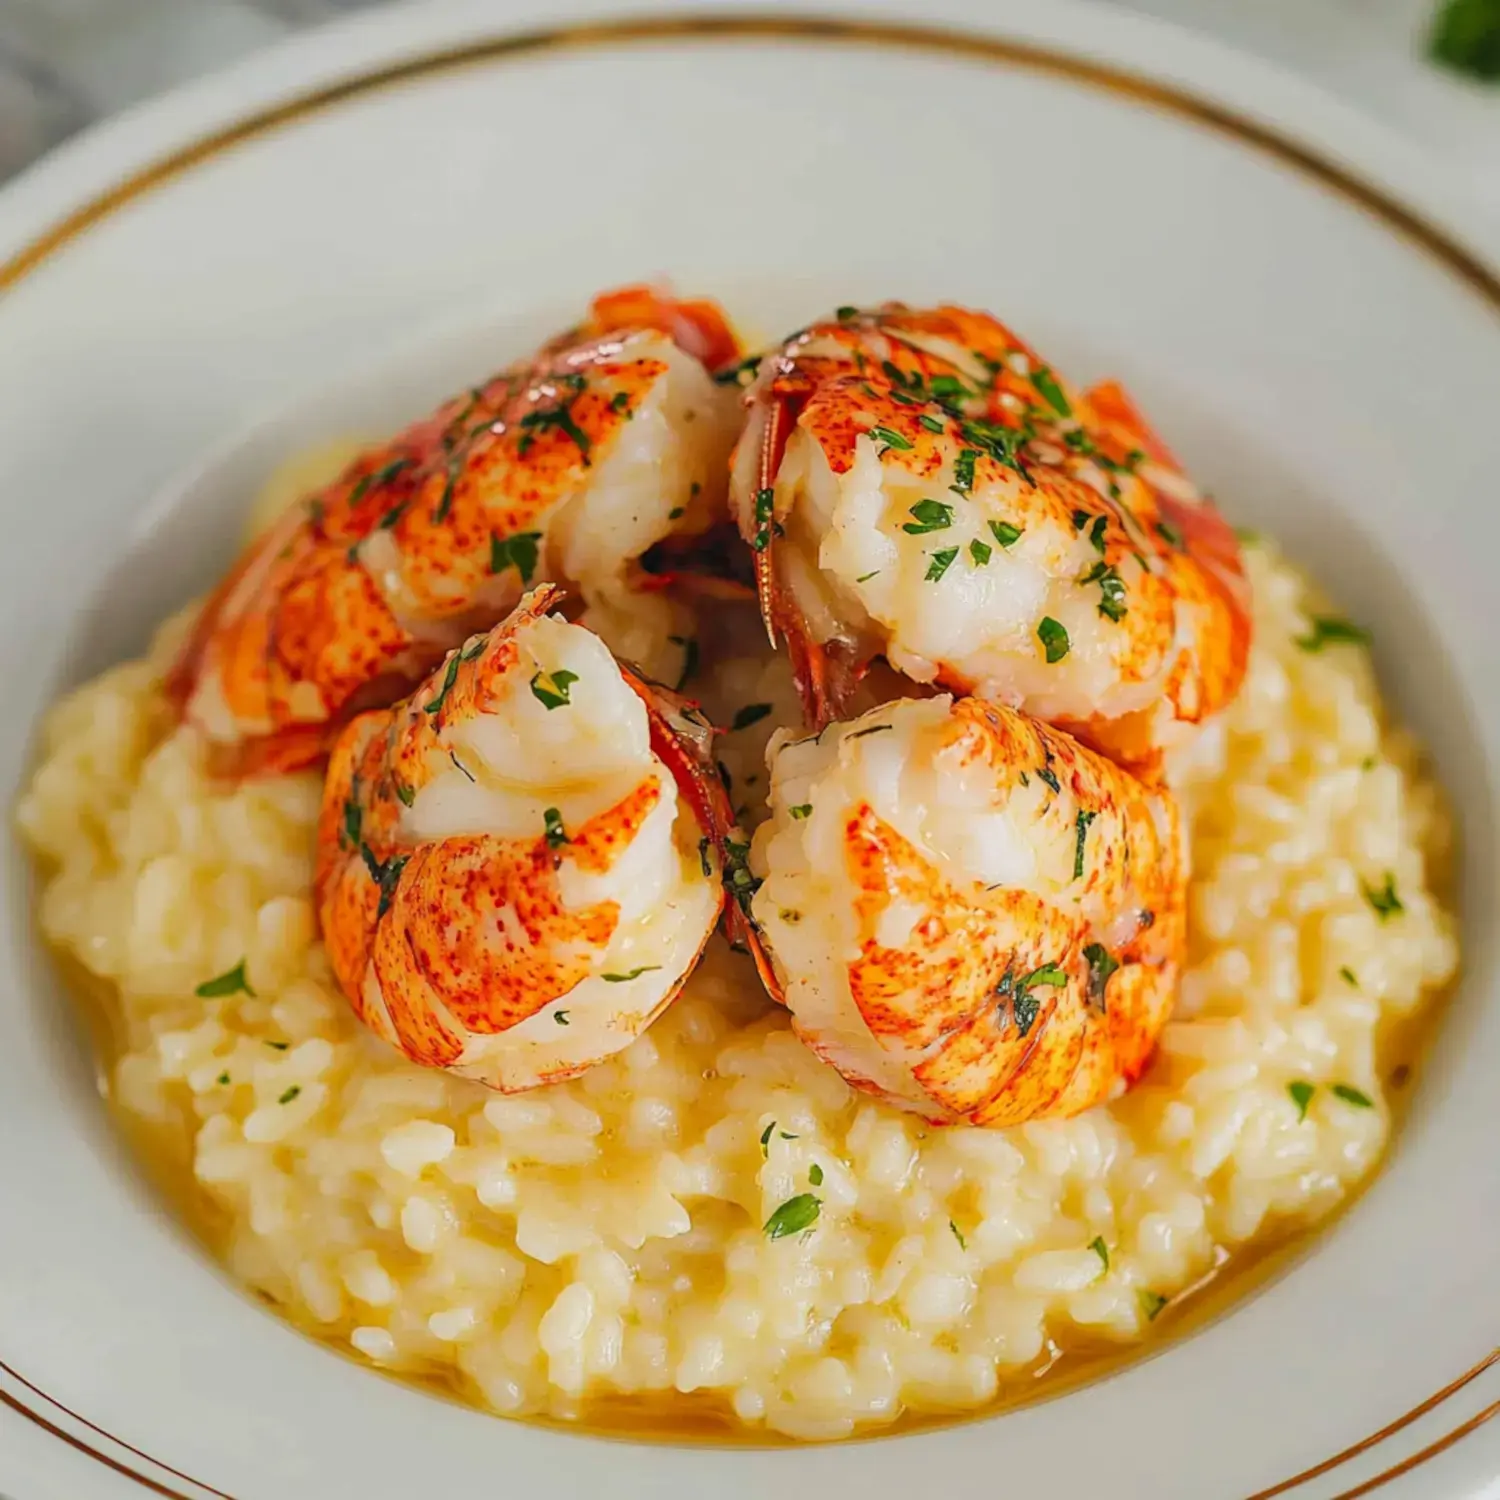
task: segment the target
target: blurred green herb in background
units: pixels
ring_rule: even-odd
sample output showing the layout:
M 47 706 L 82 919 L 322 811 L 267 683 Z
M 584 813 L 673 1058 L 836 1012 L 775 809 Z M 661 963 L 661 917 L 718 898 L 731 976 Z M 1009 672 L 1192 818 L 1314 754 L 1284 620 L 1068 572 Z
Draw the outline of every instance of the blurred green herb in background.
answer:
M 1500 0 L 1443 0 L 1429 37 L 1429 51 L 1433 59 L 1454 70 L 1479 79 L 1500 82 Z

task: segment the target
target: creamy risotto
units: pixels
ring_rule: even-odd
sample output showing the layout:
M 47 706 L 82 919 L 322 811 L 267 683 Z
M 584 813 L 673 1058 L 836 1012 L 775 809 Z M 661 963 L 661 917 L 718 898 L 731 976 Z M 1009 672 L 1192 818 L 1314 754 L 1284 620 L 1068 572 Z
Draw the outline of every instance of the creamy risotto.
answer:
M 443 1381 L 495 1412 L 589 1419 L 626 1399 L 637 1413 L 707 1411 L 796 1438 L 832 1439 L 912 1413 L 960 1413 L 1036 1388 L 1035 1376 L 1062 1356 L 1136 1344 L 1171 1326 L 1184 1291 L 1328 1216 L 1379 1163 L 1405 1067 L 1393 1043 L 1456 967 L 1454 922 L 1431 888 L 1449 837 L 1439 797 L 1405 735 L 1386 724 L 1365 648 L 1316 623 L 1320 603 L 1268 546 L 1248 545 L 1257 640 L 1243 693 L 1172 768 L 1191 831 L 1190 966 L 1152 1068 L 1131 1093 L 1076 1118 L 1003 1129 L 941 1128 L 859 1095 L 797 1040 L 743 958 L 716 939 L 676 1005 L 626 1050 L 574 1081 L 516 1097 L 409 1063 L 360 1026 L 331 980 L 310 894 L 319 779 L 309 772 L 227 787 L 207 780 L 188 733 L 174 730 L 158 685 L 175 637 L 76 692 L 54 710 L 20 822 L 44 865 L 40 918 L 46 938 L 100 982 L 119 1039 L 108 1069 L 111 1096 L 164 1162 L 184 1162 L 230 1269 L 297 1322 L 384 1370 Z M 766 790 L 762 748 L 771 728 L 796 716 L 784 664 L 744 655 L 705 665 L 708 707 L 743 724 L 721 742 L 737 798 L 753 821 Z

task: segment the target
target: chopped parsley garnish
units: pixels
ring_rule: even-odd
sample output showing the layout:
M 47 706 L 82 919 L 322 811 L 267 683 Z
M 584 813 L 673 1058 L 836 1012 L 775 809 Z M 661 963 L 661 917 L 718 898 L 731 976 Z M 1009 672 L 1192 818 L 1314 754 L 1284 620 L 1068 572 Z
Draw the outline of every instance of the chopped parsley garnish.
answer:
M 624 391 L 619 391 L 612 397 L 609 404 L 611 411 L 618 413 L 627 410 L 629 406 L 629 394 Z
M 1063 625 L 1049 616 L 1042 619 L 1037 628 L 1037 635 L 1044 647 L 1046 661 L 1050 664 L 1054 664 L 1067 656 L 1071 645 L 1068 633 Z
M 926 429 L 932 432 L 941 434 L 946 430 L 944 422 L 940 419 L 923 412 L 918 418 L 920 424 Z
M 808 1229 L 818 1220 L 822 1202 L 812 1193 L 803 1193 L 786 1200 L 770 1216 L 763 1227 L 763 1232 L 772 1240 L 796 1234 Z
M 204 982 L 196 987 L 195 994 L 202 998 L 218 998 L 240 993 L 255 997 L 255 992 L 246 979 L 246 960 L 242 959 L 235 967 L 216 977 Z
M 385 915 L 391 904 L 401 875 L 409 860 L 407 855 L 394 856 L 383 862 L 377 859 L 367 843 L 360 843 L 360 853 L 368 872 L 380 891 L 377 909 L 377 920 Z
M 772 710 L 770 703 L 753 703 L 741 707 L 735 715 L 731 725 L 731 730 L 736 731 L 749 727 L 768 716 Z
M 994 991 L 1002 1004 L 1009 1000 L 1012 1016 L 1022 1037 L 1028 1034 L 1038 1015 L 1041 1003 L 1030 991 L 1038 986 L 1061 987 L 1067 984 L 1067 974 L 1056 964 L 1048 964 L 1019 979 L 1015 977 L 1013 969 L 1008 968 Z
M 549 712 L 570 704 L 570 686 L 579 680 L 577 674 L 565 669 L 559 669 L 550 673 L 539 670 L 530 681 L 530 688 L 533 695 Z
M 1088 828 L 1097 815 L 1096 811 L 1080 809 L 1076 814 L 1075 825 L 1075 853 L 1073 879 L 1081 879 L 1084 873 L 1086 844 Z
M 966 1239 L 954 1221 L 950 1218 L 948 1222 L 950 1230 L 961 1249 L 966 1249 Z
M 414 788 L 400 781 L 393 781 L 395 794 L 402 804 L 407 807 L 412 806 L 416 793 Z M 354 840 L 357 841 L 357 832 Z
M 1358 987 L 1359 982 L 1357 977 L 1353 970 L 1347 966 L 1342 966 L 1339 970 L 1340 977 L 1351 987 Z
M 933 376 L 929 382 L 928 388 L 932 399 L 958 413 L 962 401 L 977 394 L 961 380 L 954 376 L 943 374 Z
M 919 535 L 948 528 L 952 525 L 954 511 L 951 505 L 932 499 L 922 499 L 911 507 L 909 512 L 915 520 L 903 524 L 902 530 L 908 534 Z
M 449 758 L 454 767 L 468 780 L 473 784 L 477 779 L 470 769 L 460 761 L 455 751 L 449 750 Z
M 1312 616 L 1311 629 L 1307 634 L 1294 637 L 1295 644 L 1305 651 L 1313 653 L 1322 651 L 1325 646 L 1332 644 L 1368 644 L 1370 639 L 1368 632 L 1346 619 L 1330 616 Z
M 696 638 L 675 636 L 668 637 L 671 642 L 680 646 L 683 651 L 683 666 L 675 685 L 675 690 L 680 692 L 695 674 L 699 664 L 699 644 Z
M 580 454 L 584 467 L 590 467 L 590 437 L 578 426 L 572 414 L 572 406 L 583 386 L 582 376 L 573 376 L 573 395 L 553 407 L 531 410 L 521 417 L 519 424 L 522 434 L 517 450 L 519 455 L 525 457 L 536 435 L 545 430 L 556 429 L 573 442 Z
M 763 1156 L 768 1156 L 768 1146 L 769 1140 L 775 1129 L 776 1125 L 775 1120 L 772 1120 L 765 1128 L 759 1139 L 763 1154 Z
M 547 847 L 555 849 L 571 842 L 566 832 L 560 810 L 554 806 L 544 810 L 544 836 Z
M 1433 60 L 1455 71 L 1475 79 L 1486 81 L 1500 80 L 1500 5 L 1494 0 L 1444 0 L 1429 35 L 1428 50 Z
M 924 581 L 940 581 L 949 568 L 957 557 L 959 549 L 955 547 L 940 550 L 930 555 L 930 561 L 928 569 L 924 576 Z
M 290 1045 L 287 1041 L 280 1041 L 266 1040 L 265 1045 L 273 1050 L 282 1051 L 287 1051 Z
M 357 505 L 373 489 L 384 485 L 405 469 L 413 465 L 411 458 L 402 458 L 387 464 L 381 470 L 366 474 L 358 481 L 349 497 L 349 505 Z
M 1148 1321 L 1154 1321 L 1159 1314 L 1167 1304 L 1168 1299 L 1155 1291 L 1143 1290 L 1139 1294 L 1139 1299 L 1142 1310 Z
M 343 837 L 350 848 L 357 847 L 361 839 L 362 821 L 362 809 L 360 803 L 352 796 L 345 800 L 343 807 Z
M 1031 434 L 996 424 L 965 418 L 961 423 L 961 432 L 964 439 L 1029 480 L 1030 476 L 1020 458 L 1020 449 Z
M 1081 531 L 1089 519 L 1089 512 L 1082 509 L 1075 509 L 1071 515 L 1071 520 L 1074 527 L 1075 531 Z
M 1101 1011 L 1107 1009 L 1106 994 L 1109 980 L 1120 967 L 1120 962 L 1102 944 L 1092 943 L 1083 948 L 1083 955 L 1088 965 L 1088 997 Z
M 1294 1080 L 1288 1084 L 1288 1093 L 1298 1110 L 1298 1122 L 1306 1119 L 1309 1105 L 1316 1091 L 1314 1084 L 1305 1080 Z
M 1041 768 L 1038 772 L 1038 777 L 1056 793 L 1060 793 L 1060 783 L 1056 775 L 1048 765 Z
M 1336 1083 L 1331 1086 L 1331 1091 L 1335 1096 L 1357 1108 L 1373 1108 L 1373 1102 L 1366 1094 L 1350 1085 L 1343 1083 Z
M 1088 1248 L 1096 1253 L 1101 1261 L 1104 1273 L 1109 1270 L 1110 1260 L 1108 1248 L 1102 1236 L 1097 1236 L 1090 1244 Z
M 774 508 L 774 488 L 763 488 L 757 492 L 755 500 L 755 516 L 757 528 L 752 544 L 753 549 L 758 552 L 763 551 L 769 545 Z
M 429 702 L 423 705 L 424 711 L 429 714 L 435 714 L 439 711 L 455 684 L 460 664 L 474 659 L 483 652 L 487 643 L 486 638 L 481 638 L 473 648 L 463 651 L 454 651 L 449 657 L 445 674 L 438 692 Z
M 392 529 L 397 523 L 408 507 L 409 501 L 404 499 L 387 510 L 378 522 L 378 529 L 385 530 Z
M 1155 524 L 1155 530 L 1169 545 L 1179 550 L 1185 550 L 1185 543 L 1182 534 L 1174 525 L 1159 519 Z
M 553 1019 L 556 1024 L 562 1026 L 566 1026 L 570 1025 L 569 1014 L 567 1010 L 559 1010 L 554 1013 Z
M 1128 611 L 1125 600 L 1126 588 L 1115 567 L 1100 561 L 1078 580 L 1084 585 L 1099 583 L 1101 590 L 1101 598 L 1098 607 L 1099 613 L 1117 624 Z
M 1023 534 L 1023 529 L 1015 526 L 1008 522 L 991 520 L 988 524 L 990 530 L 1001 547 L 1009 549 Z
M 761 883 L 749 868 L 750 844 L 726 838 L 724 845 L 725 861 L 724 881 L 727 887 L 742 909 L 748 913 L 750 902 Z
M 1067 974 L 1058 964 L 1047 964 L 1036 969 L 1019 982 L 1019 988 L 1029 989 L 1037 986 L 1064 987 L 1067 983 Z
M 963 496 L 967 496 L 971 493 L 975 480 L 975 468 L 979 453 L 977 449 L 962 449 L 954 460 L 954 484 L 949 488 Z
M 972 539 L 969 545 L 969 552 L 976 566 L 986 566 L 992 558 L 992 549 L 985 543 L 977 539 Z
M 812 809 L 812 803 L 805 803 L 789 808 L 790 817 L 795 820 L 803 820 L 810 816 Z
M 884 445 L 878 451 L 877 456 L 883 456 L 885 452 L 892 450 L 910 450 L 914 446 L 909 440 L 900 434 L 886 427 L 877 425 L 868 429 L 867 435 L 876 442 Z
M 284 1105 L 289 1103 L 296 1099 L 301 1094 L 301 1086 L 294 1084 L 287 1088 L 280 1096 L 278 1100 L 279 1104 Z
M 849 305 L 843 305 L 836 309 L 836 319 L 841 322 L 846 322 L 851 320 L 857 316 L 858 310 L 855 306 Z
M 824 1180 L 824 1174 L 823 1170 L 819 1164 L 814 1163 L 810 1166 L 808 1175 L 810 1183 L 814 1186 L 821 1186 Z
M 515 534 L 503 540 L 492 535 L 489 570 L 492 575 L 497 575 L 510 567 L 515 567 L 523 583 L 527 584 L 531 582 L 537 566 L 541 532 L 524 532 Z
M 646 973 L 660 971 L 661 965 L 650 965 L 648 966 L 641 966 L 624 973 L 606 973 L 601 976 L 605 982 L 615 984 L 629 982 Z
M 1393 874 L 1387 872 L 1383 887 L 1377 889 L 1361 881 L 1363 892 L 1367 901 L 1383 923 L 1392 916 L 1404 912 L 1404 907 L 1398 896 Z
M 860 585 L 878 575 L 881 570 L 877 569 L 856 578 L 855 582 Z
M 228 1072 L 222 1072 L 217 1079 L 217 1083 L 221 1086 L 227 1086 L 232 1082 Z
M 1059 416 L 1067 417 L 1072 415 L 1071 405 L 1049 367 L 1039 366 L 1031 375 L 1032 383 L 1043 398 Z
M 1105 535 L 1107 530 L 1108 520 L 1107 516 L 1101 515 L 1094 520 L 1089 529 L 1089 540 L 1094 547 L 1101 555 L 1105 553 L 1106 547 Z
M 675 520 L 680 518 L 685 512 L 685 507 L 677 506 L 668 511 L 668 520 Z

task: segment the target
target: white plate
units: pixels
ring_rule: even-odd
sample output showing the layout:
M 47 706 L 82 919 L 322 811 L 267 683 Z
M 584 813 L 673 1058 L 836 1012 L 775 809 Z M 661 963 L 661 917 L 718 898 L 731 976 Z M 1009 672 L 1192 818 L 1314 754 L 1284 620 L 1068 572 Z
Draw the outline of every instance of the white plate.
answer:
M 783 1451 L 625 1446 L 494 1420 L 382 1379 L 297 1336 L 236 1292 L 150 1199 L 106 1125 L 71 1008 L 32 943 L 25 867 L 12 853 L 0 965 L 0 1489 L 20 1500 L 146 1494 L 244 1499 L 463 1493 L 685 1495 L 993 1493 L 1243 1500 L 1246 1496 L 1471 1495 L 1500 1471 L 1500 1363 L 1481 1368 L 1500 1334 L 1494 1084 L 1500 1069 L 1493 788 L 1500 759 L 1499 259 L 1380 131 L 1256 65 L 1129 15 L 1043 0 L 926 4 L 922 24 L 692 17 L 578 26 L 584 8 L 518 3 L 402 8 L 299 41 L 92 135 L 0 198 L 0 677 L 6 693 L 0 772 L 17 785 L 36 714 L 63 682 L 139 646 L 151 619 L 206 582 L 228 546 L 231 513 L 276 452 L 324 429 L 387 420 L 498 357 L 601 285 L 665 272 L 773 326 L 836 300 L 947 297 L 997 307 L 1080 376 L 1123 374 L 1234 517 L 1275 531 L 1375 633 L 1386 688 L 1432 746 L 1463 818 L 1466 972 L 1391 1160 L 1369 1194 L 1295 1269 L 1239 1311 L 1123 1374 L 1022 1413 L 886 1442 Z M 263 411 L 316 392 L 312 406 L 223 453 L 186 492 L 169 482 Z

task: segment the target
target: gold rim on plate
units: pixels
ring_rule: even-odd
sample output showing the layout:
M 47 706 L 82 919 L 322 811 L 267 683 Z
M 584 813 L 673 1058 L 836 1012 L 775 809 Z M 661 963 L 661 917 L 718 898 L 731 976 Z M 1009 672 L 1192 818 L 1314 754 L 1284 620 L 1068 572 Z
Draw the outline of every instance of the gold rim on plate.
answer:
M 635 18 L 515 33 L 428 52 L 327 85 L 224 126 L 138 170 L 73 210 L 0 264 L 0 296 L 119 209 L 219 155 L 358 96 L 463 68 L 536 54 L 675 40 L 764 39 L 895 47 L 978 60 L 1056 76 L 1178 116 L 1267 155 L 1363 210 L 1438 262 L 1500 314 L 1500 275 L 1442 229 L 1430 223 L 1375 185 L 1290 137 L 1223 106 L 1129 71 L 1032 44 L 916 23 L 859 21 L 809 16 L 737 15 L 733 13 Z M 1401 1417 L 1317 1464 L 1246 1499 L 1274 1500 L 1364 1454 L 1425 1416 L 1500 1362 L 1499 1346 L 1470 1369 Z M 55 1437 L 167 1500 L 198 1500 L 96 1448 L 0 1387 L 0 1401 Z M 1423 1448 L 1329 1500 L 1357 1500 L 1453 1446 L 1500 1413 L 1498 1399 Z M 46 1403 L 119 1448 L 220 1500 L 234 1497 L 147 1454 L 68 1408 L 0 1360 L 0 1370 Z

